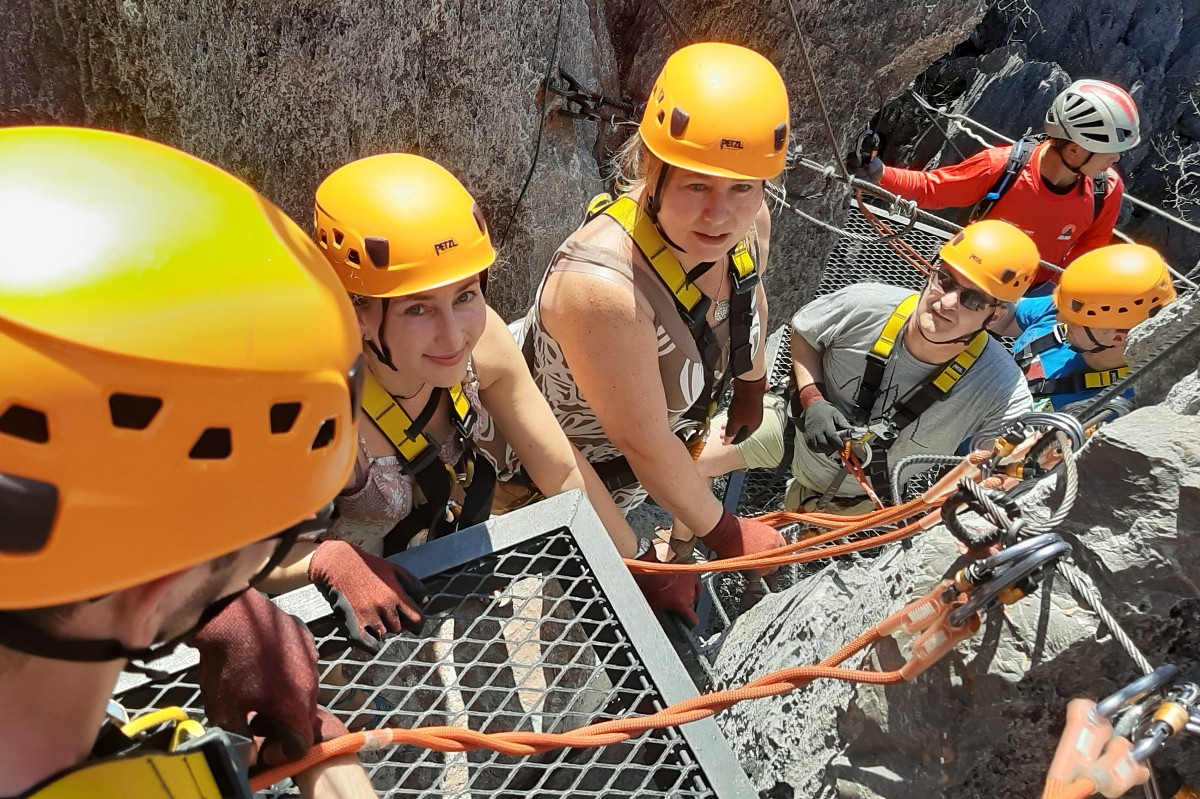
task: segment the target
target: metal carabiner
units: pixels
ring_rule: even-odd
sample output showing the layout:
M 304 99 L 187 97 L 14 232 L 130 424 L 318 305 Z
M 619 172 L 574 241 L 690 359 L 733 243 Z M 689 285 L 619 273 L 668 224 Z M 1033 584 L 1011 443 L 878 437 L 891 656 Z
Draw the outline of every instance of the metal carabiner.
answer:
M 976 613 L 981 613 L 991 608 L 997 600 L 1005 601 L 1004 594 L 1012 589 L 1025 578 L 1033 574 L 1071 550 L 1069 543 L 1060 539 L 1045 543 L 1009 565 L 1003 567 L 983 583 L 970 591 L 967 601 L 951 613 L 949 618 L 952 625 L 957 626 L 964 624 Z
M 1178 674 L 1178 667 L 1168 664 L 1157 667 L 1154 671 L 1135 680 L 1097 703 L 1096 710 L 1103 717 L 1111 719 L 1121 710 L 1166 686 Z

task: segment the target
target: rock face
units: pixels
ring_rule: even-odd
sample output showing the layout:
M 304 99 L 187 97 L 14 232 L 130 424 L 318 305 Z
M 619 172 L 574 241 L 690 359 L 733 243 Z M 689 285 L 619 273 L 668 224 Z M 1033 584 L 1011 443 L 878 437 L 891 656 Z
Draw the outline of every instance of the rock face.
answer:
M 1177 413 L 1195 415 L 1200 413 L 1200 335 L 1196 334 L 1200 326 L 1200 306 L 1194 293 L 1164 308 L 1161 313 L 1131 331 L 1127 349 L 1130 365 L 1135 369 L 1141 368 L 1165 342 L 1175 341 L 1189 332 L 1193 334 L 1185 341 L 1181 341 L 1177 349 L 1154 363 L 1138 383 L 1137 396 L 1139 404 L 1160 403 Z
M 510 319 L 524 311 L 552 251 L 579 221 L 584 202 L 601 188 L 598 166 L 626 130 L 548 113 L 543 128 L 538 86 L 551 66 L 559 65 L 587 86 L 613 96 L 643 97 L 669 51 L 690 40 L 721 39 L 753 46 L 782 66 L 793 98 L 794 142 L 825 159 L 831 154 L 806 72 L 801 67 L 786 6 L 728 0 L 688 3 L 627 0 L 544 0 L 475 4 L 386 0 L 351 2 L 200 0 L 184 4 L 155 0 L 105 4 L 76 0 L 11 0 L 0 9 L 0 125 L 53 122 L 94 125 L 150 136 L 207 158 L 248 180 L 307 226 L 312 193 L 322 177 L 347 160 L 388 150 L 412 151 L 434 158 L 458 174 L 481 202 L 503 247 L 490 287 L 490 300 Z M 967 35 L 984 11 L 984 0 L 946 0 L 925 4 L 844 0 L 834 8 L 808 0 L 796 3 L 821 88 L 842 150 L 879 92 L 890 95 Z M 787 315 L 815 289 L 829 234 L 781 214 L 777 224 L 770 288 Z M 840 196 L 810 203 L 815 214 L 839 216 Z M 513 209 L 537 151 L 536 165 L 518 210 Z
M 1085 3 L 1065 3 L 1049 0 L 995 3 L 969 40 L 916 79 L 914 88 L 937 106 L 967 114 L 995 130 L 1016 138 L 1029 128 L 1040 133 L 1049 101 L 1073 79 L 1088 77 L 1106 79 L 1132 89 L 1141 111 L 1142 145 L 1123 155 L 1118 167 L 1133 195 L 1194 222 L 1200 209 L 1200 188 L 1184 179 L 1181 192 L 1174 191 L 1185 170 L 1169 162 L 1190 156 L 1191 170 L 1200 160 L 1200 115 L 1195 104 L 1200 95 L 1200 6 L 1189 0 L 1099 0 Z M 879 127 L 891 143 L 883 157 L 887 163 L 914 165 L 957 163 L 981 146 L 956 128 L 949 143 L 912 101 L 902 98 L 889 106 Z M 1200 259 L 1200 236 L 1126 203 L 1119 227 L 1136 240 L 1161 249 L 1174 266 L 1187 273 Z
M 737 705 L 717 718 L 763 796 L 913 799 L 937 796 L 959 799 L 1038 796 L 1064 723 L 1066 701 L 1076 696 L 1103 697 L 1140 674 L 1134 664 L 1060 576 L 1029 598 L 987 616 L 980 633 L 914 682 L 880 688 L 825 681 L 786 696 Z M 1200 671 L 1200 421 L 1162 406 L 1145 407 L 1100 430 L 1079 458 L 1079 499 L 1060 533 L 1072 544 L 1075 563 L 1094 579 L 1109 609 L 1152 664 L 1174 663 L 1193 681 Z M 875 559 L 838 562 L 786 592 L 770 596 L 738 620 L 715 665 L 723 684 L 736 684 L 786 666 L 815 662 L 930 588 L 960 565 L 951 537 L 940 526 L 919 536 L 908 551 L 895 545 Z M 1155 766 L 1173 768 L 1194 784 L 1200 777 L 1195 739 L 1171 740 L 1154 758 Z M 898 667 L 898 649 L 884 640 L 869 661 L 875 670 Z

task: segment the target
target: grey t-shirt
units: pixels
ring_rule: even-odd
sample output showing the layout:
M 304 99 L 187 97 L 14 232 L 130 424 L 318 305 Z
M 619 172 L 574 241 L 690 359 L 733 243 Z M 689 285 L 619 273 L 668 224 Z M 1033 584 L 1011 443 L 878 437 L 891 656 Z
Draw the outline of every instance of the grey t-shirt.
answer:
M 912 454 L 953 454 L 964 440 L 978 431 L 998 426 L 1032 409 L 1032 399 L 1022 373 L 1000 343 L 990 339 L 979 358 L 945 398 L 935 403 L 901 432 L 889 450 L 887 459 L 891 465 Z M 888 285 L 868 283 L 851 286 L 815 300 L 801 308 L 792 319 L 793 331 L 822 354 L 822 368 L 827 397 L 853 421 L 863 422 L 854 404 L 868 355 L 890 315 L 913 291 Z M 942 364 L 927 364 L 910 355 L 900 336 L 881 380 L 879 394 L 869 420 L 877 421 L 896 399 L 942 368 Z M 797 435 L 792 466 L 795 477 L 811 489 L 822 493 L 840 471 L 840 461 L 808 450 L 801 435 Z M 855 480 L 848 478 L 841 485 L 838 496 L 860 496 L 864 492 Z M 901 474 L 901 482 L 927 467 L 915 466 Z

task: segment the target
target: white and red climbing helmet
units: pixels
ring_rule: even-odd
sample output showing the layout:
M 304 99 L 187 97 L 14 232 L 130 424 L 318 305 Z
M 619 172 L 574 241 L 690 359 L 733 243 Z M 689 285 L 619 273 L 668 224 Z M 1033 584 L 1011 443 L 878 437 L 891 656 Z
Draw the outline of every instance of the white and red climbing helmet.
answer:
M 1108 82 L 1086 79 L 1075 81 L 1056 97 L 1046 114 L 1045 125 L 1047 135 L 1052 138 L 1069 140 L 1091 153 L 1101 154 L 1125 152 L 1140 143 L 1139 116 L 1136 104 L 1131 95 L 1120 87 Z

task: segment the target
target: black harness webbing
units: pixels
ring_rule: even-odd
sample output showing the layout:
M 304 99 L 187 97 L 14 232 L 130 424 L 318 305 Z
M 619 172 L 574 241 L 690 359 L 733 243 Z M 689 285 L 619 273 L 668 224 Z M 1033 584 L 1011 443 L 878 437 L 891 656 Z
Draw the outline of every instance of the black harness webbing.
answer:
M 946 398 L 961 379 L 977 361 L 991 339 L 987 331 L 979 331 L 964 350 L 946 363 L 930 377 L 913 387 L 883 412 L 879 420 L 890 432 L 886 435 L 876 435 L 870 440 L 872 459 L 865 471 L 875 491 L 881 495 L 890 490 L 890 478 L 887 453 L 902 431 L 914 422 L 935 403 Z M 868 355 L 855 403 L 859 411 L 861 421 L 870 422 L 870 415 L 879 396 L 883 377 L 901 336 L 906 322 L 916 306 L 920 295 L 916 293 L 902 301 L 886 322 Z
M 473 436 L 476 414 L 462 386 L 434 390 L 428 402 L 414 421 L 397 402 L 368 372 L 363 390 L 362 407 L 368 417 L 396 448 L 401 472 L 414 479 L 426 499 L 389 532 L 384 541 L 384 556 L 400 552 L 419 531 L 429 528 L 429 541 L 486 520 L 489 516 L 496 479 L 495 469 L 476 447 Z M 464 454 L 453 468 L 439 459 L 439 446 L 424 434 L 424 430 L 445 394 L 450 397 L 452 429 Z M 460 483 L 465 487 L 461 511 L 453 512 L 450 500 L 454 487 Z
M 1019 175 L 1028 165 L 1037 146 L 1046 138 L 1044 134 L 1032 135 L 1026 134 L 1013 145 L 1003 171 L 986 194 L 973 208 L 969 217 L 969 223 L 975 222 L 989 214 L 995 205 L 1013 185 Z M 1092 180 L 1093 202 L 1093 221 L 1098 218 L 1107 198 L 1108 186 L 1108 171 Z
M 1040 354 L 1052 348 L 1066 343 L 1066 324 L 1057 324 L 1053 330 L 1033 340 L 1018 352 L 1014 354 L 1014 359 L 1025 374 L 1030 392 L 1035 396 L 1076 393 L 1105 388 L 1122 379 L 1130 372 L 1128 366 L 1107 370 L 1088 370 L 1069 373 L 1052 378 L 1047 378 L 1043 375 L 1030 376 L 1030 373 Z
M 732 288 L 729 309 L 730 368 L 719 382 L 716 377 L 721 347 L 707 317 L 711 299 L 697 288 L 692 281 L 707 269 L 699 268 L 689 274 L 670 250 L 650 218 L 632 198 L 623 195 L 613 199 L 609 194 L 600 194 L 590 202 L 584 225 L 601 215 L 609 216 L 622 227 L 660 280 L 673 294 L 676 308 L 695 342 L 704 368 L 705 386 L 695 403 L 683 414 L 684 418 L 703 424 L 707 423 L 730 379 L 749 372 L 753 365 L 752 357 L 753 297 L 760 278 L 757 268 L 757 253 L 748 238 L 740 240 L 728 254 L 728 273 Z M 624 455 L 592 465 L 610 493 L 634 484 L 638 481 Z M 532 336 L 527 336 L 522 349 L 531 372 L 535 367 Z

